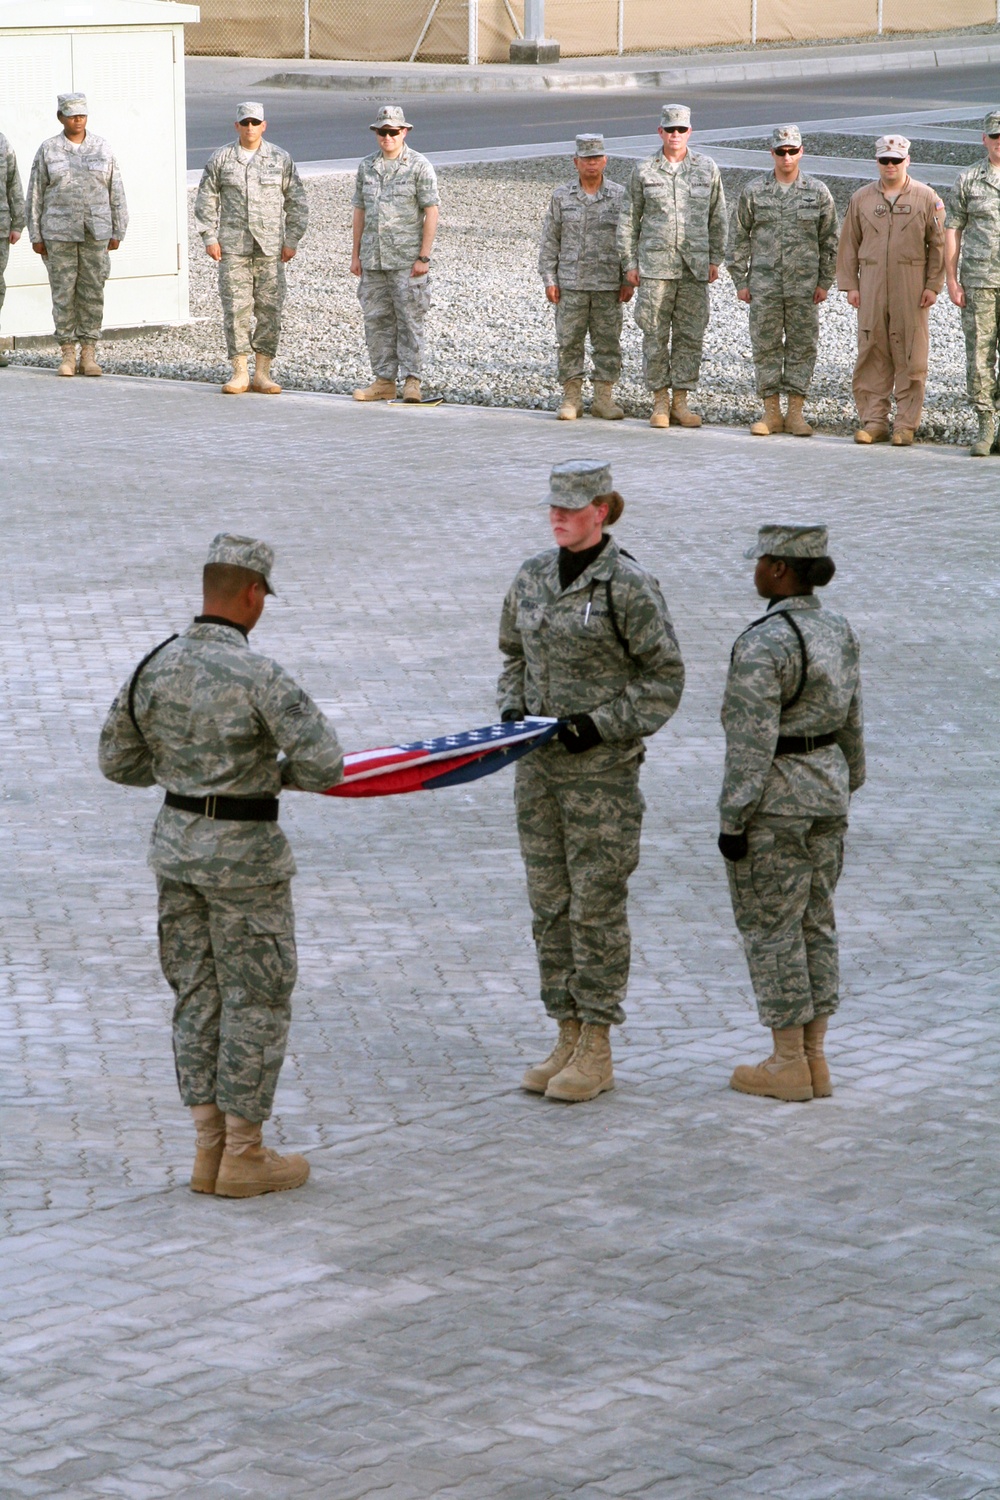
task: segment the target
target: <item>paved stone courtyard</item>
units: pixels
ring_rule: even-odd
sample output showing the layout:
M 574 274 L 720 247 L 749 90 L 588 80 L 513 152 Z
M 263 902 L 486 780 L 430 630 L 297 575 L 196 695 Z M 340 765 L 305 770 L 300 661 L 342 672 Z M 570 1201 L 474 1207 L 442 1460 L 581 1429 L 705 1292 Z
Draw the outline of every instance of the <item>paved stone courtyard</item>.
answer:
M 996 866 L 997 530 L 1000 464 L 933 447 L 862 450 L 841 439 L 753 441 L 737 430 L 656 433 L 640 423 L 565 425 L 537 413 L 361 407 L 326 394 L 225 402 L 211 387 L 117 379 L 61 382 L 45 371 L 9 370 L 2 382 L 7 604 L 3 628 L 2 1165 L 0 1492 L 6 1497 L 232 1500 L 558 1500 L 640 1496 L 666 1500 L 970 1500 L 1000 1493 L 996 1142 L 1000 1059 Z M 328 710 L 349 749 L 491 721 L 500 598 L 521 557 L 548 544 L 542 496 L 551 461 L 608 453 L 628 504 L 619 539 L 662 579 L 689 667 L 682 710 L 650 746 L 643 862 L 633 882 L 634 979 L 613 1094 L 566 1109 L 518 1091 L 521 1068 L 546 1050 L 507 772 L 470 788 L 353 804 L 288 794 L 282 816 L 297 851 L 301 981 L 272 1135 L 310 1156 L 314 1175 L 305 1191 L 242 1203 L 190 1195 L 191 1128 L 176 1099 L 145 844 L 158 796 L 106 785 L 95 770 L 96 734 L 111 696 L 135 659 L 194 613 L 204 546 L 217 529 L 256 531 L 276 544 L 278 591 L 253 641 L 285 662 Z M 824 598 L 849 614 L 863 636 L 870 782 L 855 804 L 840 902 L 845 1002 L 831 1039 L 836 1095 L 803 1107 L 750 1099 L 727 1090 L 732 1064 L 764 1055 L 714 839 L 722 744 L 717 715 L 731 638 L 759 612 L 741 553 L 761 519 L 827 519 L 840 571 Z

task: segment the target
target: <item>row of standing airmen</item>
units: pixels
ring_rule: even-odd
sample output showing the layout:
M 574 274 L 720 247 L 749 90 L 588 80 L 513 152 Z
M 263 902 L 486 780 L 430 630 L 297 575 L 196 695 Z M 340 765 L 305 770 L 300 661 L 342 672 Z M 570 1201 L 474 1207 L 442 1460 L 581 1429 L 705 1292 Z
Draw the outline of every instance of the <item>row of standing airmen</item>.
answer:
M 757 385 L 765 409 L 752 432 L 811 435 L 803 410 L 818 351 L 819 308 L 835 278 L 858 313 L 858 353 L 853 380 L 860 444 L 890 441 L 890 410 L 895 395 L 894 445 L 909 445 L 921 420 L 929 353 L 928 311 L 945 282 L 963 317 L 969 397 L 980 422 L 973 456 L 1000 452 L 1000 108 L 983 119 L 984 160 L 960 175 L 947 211 L 934 190 L 908 176 L 909 142 L 899 134 L 880 137 L 875 147 L 880 179 L 853 194 L 842 228 L 828 187 L 801 170 L 802 141 L 798 126 L 777 127 L 770 138 L 774 172 L 752 180 L 740 194 L 727 264 L 740 300 L 748 304 Z M 714 160 L 690 149 L 691 117 L 686 105 L 663 106 L 659 150 L 634 168 L 625 187 L 606 178 L 604 138 L 595 134 L 577 136 L 576 180 L 554 190 L 542 231 L 539 269 L 555 312 L 562 419 L 582 416 L 586 339 L 590 338 L 594 366 L 592 415 L 614 419 L 624 415 L 613 394 L 621 369 L 622 308 L 635 292 L 646 382 L 653 394 L 652 426 L 700 426 L 686 399 L 697 383 L 709 313 L 708 285 L 718 277 L 730 232 L 721 175 Z M 203 171 L 194 216 L 208 255 L 217 262 L 228 353 L 234 369 L 224 391 L 279 393 L 269 371 L 279 341 L 286 265 L 294 257 L 309 220 L 305 191 L 290 155 L 266 140 L 263 105 L 250 100 L 237 107 L 237 139 L 215 152 Z M 358 167 L 353 204 L 352 271 L 357 277 L 374 379 L 354 394 L 358 400 L 395 399 L 400 377 L 405 401 L 420 401 L 439 197 L 433 166 L 405 142 L 411 127 L 400 107 L 388 105 L 371 125 L 379 146 Z M 33 248 L 46 259 L 63 374 L 100 374 L 96 358 L 109 258 L 127 231 L 127 211 L 120 173 L 107 143 L 87 130 L 87 100 L 69 93 L 57 99 L 62 132 L 40 146 L 28 181 L 27 222 Z M 0 167 L 4 184 L 0 300 L 3 262 L 26 221 L 16 163 L 6 139 L 0 135 Z
M 173 1045 L 180 1096 L 193 1115 L 197 1139 L 192 1190 L 243 1198 L 302 1185 L 310 1169 L 302 1156 L 281 1157 L 262 1144 L 286 1048 L 297 969 L 291 887 L 296 864 L 277 820 L 281 790 L 323 791 L 342 779 L 343 758 L 336 734 L 314 702 L 275 661 L 249 650 L 248 639 L 272 590 L 273 550 L 252 538 L 220 534 L 208 550 L 202 610 L 187 630 L 153 650 L 123 684 L 101 730 L 99 767 L 114 782 L 166 791 L 152 834 L 148 860 L 157 878 L 160 962 L 174 996 Z M 611 1030 L 624 1021 L 631 949 L 626 888 L 639 860 L 645 802 L 639 784 L 646 743 L 678 710 L 686 676 L 677 637 L 659 582 L 610 535 L 626 506 L 606 462 L 574 459 L 554 466 L 545 498 L 554 546 L 524 561 L 500 610 L 498 706 L 504 721 L 542 714 L 560 720 L 557 737 L 516 762 L 514 800 L 538 963 L 541 1001 L 556 1030 L 550 1054 L 522 1076 L 523 1089 L 566 1104 L 591 1100 L 614 1087 Z M 722 711 L 726 747 L 718 838 L 762 1024 L 773 1032 L 769 1058 L 737 1067 L 729 1082 L 740 1092 L 802 1103 L 833 1092 L 823 1042 L 840 997 L 833 895 L 841 870 L 850 798 L 866 779 L 858 640 L 847 619 L 822 607 L 814 591 L 834 576 L 824 525 L 764 525 L 749 550 L 757 593 L 769 603 L 733 646 Z

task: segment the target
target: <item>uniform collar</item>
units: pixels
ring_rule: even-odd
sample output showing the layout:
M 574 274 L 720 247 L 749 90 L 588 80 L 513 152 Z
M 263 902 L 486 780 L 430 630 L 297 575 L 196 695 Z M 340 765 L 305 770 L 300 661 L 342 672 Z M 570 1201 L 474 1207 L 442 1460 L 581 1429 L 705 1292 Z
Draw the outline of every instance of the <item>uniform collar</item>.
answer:
M 411 153 L 409 148 L 404 140 L 400 155 L 389 162 L 382 154 L 380 149 L 376 148 L 373 158 L 375 166 L 380 166 L 385 170 L 393 169 L 401 165 L 408 160 Z
M 596 193 L 592 195 L 587 193 L 580 183 L 578 179 L 571 185 L 576 191 L 579 198 L 584 201 L 596 201 L 608 195 L 609 191 L 609 184 L 606 176 Z
M 983 178 L 993 186 L 1000 189 L 1000 168 L 995 167 L 989 159 L 987 158 L 983 164 Z
M 588 587 L 594 582 L 612 578 L 620 552 L 613 537 L 609 537 L 607 544 L 595 561 L 588 566 L 580 576 L 563 591 L 560 587 L 558 565 L 558 548 L 551 553 L 550 576 L 550 584 L 557 595 L 568 595 Z
M 773 614 L 783 610 L 815 610 L 821 608 L 821 601 L 814 595 L 794 595 L 771 603 L 768 607 L 768 614 Z
M 249 631 L 244 627 L 223 617 L 214 615 L 202 615 L 194 618 L 188 634 L 197 629 L 199 633 L 205 630 L 211 630 L 216 638 L 229 640 L 234 644 L 239 644 L 238 640 L 231 639 L 233 631 L 242 637 L 245 644 L 248 640 Z M 227 633 L 223 637 L 222 630 Z

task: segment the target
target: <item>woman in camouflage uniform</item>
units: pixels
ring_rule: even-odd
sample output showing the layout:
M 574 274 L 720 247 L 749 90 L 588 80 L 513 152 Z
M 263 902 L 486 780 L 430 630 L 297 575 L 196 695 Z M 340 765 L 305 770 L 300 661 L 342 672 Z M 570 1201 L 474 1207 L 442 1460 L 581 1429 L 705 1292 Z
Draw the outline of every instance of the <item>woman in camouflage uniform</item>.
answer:
M 524 1075 L 523 1088 L 566 1102 L 585 1101 L 614 1086 L 609 1026 L 621 1023 L 631 955 L 626 906 L 628 879 L 638 863 L 644 801 L 638 785 L 644 737 L 655 733 L 678 708 L 685 675 L 675 634 L 658 583 L 605 533 L 625 508 L 607 464 L 576 460 L 553 467 L 547 504 L 556 547 L 524 562 L 504 600 L 499 644 L 505 658 L 497 699 L 504 720 L 539 714 L 562 720 L 557 738 L 517 763 L 515 805 L 540 971 L 542 1003 L 560 1030 L 551 1055 Z
M 726 860 L 735 919 L 743 940 L 761 1021 L 772 1030 L 773 1052 L 760 1066 L 737 1066 L 730 1083 L 737 1091 L 799 1102 L 832 1093 L 822 1047 L 829 1017 L 838 1007 L 838 957 L 833 895 L 841 871 L 850 797 L 865 781 L 858 638 L 845 618 L 821 608 L 812 590 L 829 582 L 834 573 L 825 526 L 765 526 L 747 557 L 757 559 L 754 580 L 758 593 L 769 601 L 767 614 L 742 632 L 733 649 L 722 712 L 727 744 L 718 845 Z

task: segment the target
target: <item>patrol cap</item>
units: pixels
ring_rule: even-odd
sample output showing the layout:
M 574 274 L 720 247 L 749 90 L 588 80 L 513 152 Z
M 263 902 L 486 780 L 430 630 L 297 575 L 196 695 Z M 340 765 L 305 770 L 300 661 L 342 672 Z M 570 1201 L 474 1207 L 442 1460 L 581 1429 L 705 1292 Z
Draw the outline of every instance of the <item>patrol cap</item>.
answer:
M 756 544 L 745 551 L 744 556 L 750 560 L 765 556 L 809 558 L 827 557 L 828 553 L 828 528 L 820 524 L 799 526 L 768 524 L 760 527 Z
M 577 135 L 575 139 L 575 156 L 579 158 L 600 157 L 607 155 L 603 134 L 588 133 Z
M 582 459 L 565 461 L 554 466 L 550 474 L 550 492 L 541 503 L 546 506 L 554 506 L 569 510 L 581 510 L 591 503 L 597 496 L 611 493 L 613 489 L 611 466 L 606 462 Z
M 77 92 L 70 92 L 57 95 L 57 106 L 58 114 L 65 118 L 74 115 L 89 115 L 87 100 L 84 94 Z
M 385 127 L 412 128 L 410 124 L 405 118 L 404 110 L 399 105 L 384 105 L 379 110 L 374 123 L 369 128 L 374 131 Z
M 802 143 L 801 131 L 797 125 L 783 125 L 773 128 L 768 142 L 772 150 L 782 146 L 789 146 L 800 147 Z
M 689 107 L 679 104 L 667 104 L 662 107 L 661 113 L 660 128 L 665 128 L 669 126 L 680 126 L 691 127 L 691 113 Z
M 877 138 L 874 155 L 878 157 L 884 156 L 899 160 L 905 159 L 910 153 L 910 141 L 902 135 L 887 135 Z
M 221 533 L 213 537 L 205 564 L 225 564 L 250 570 L 263 576 L 268 593 L 275 594 L 269 577 L 274 563 L 274 550 L 265 542 L 234 534 Z
M 244 101 L 237 106 L 236 119 L 239 124 L 247 119 L 255 119 L 263 122 L 266 118 L 263 106 L 259 101 Z
M 983 121 L 983 133 L 988 134 L 1000 132 L 1000 107 L 990 111 L 985 117 Z

